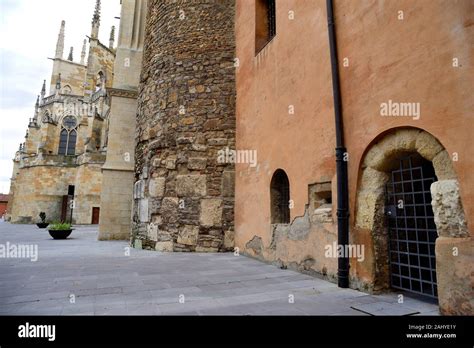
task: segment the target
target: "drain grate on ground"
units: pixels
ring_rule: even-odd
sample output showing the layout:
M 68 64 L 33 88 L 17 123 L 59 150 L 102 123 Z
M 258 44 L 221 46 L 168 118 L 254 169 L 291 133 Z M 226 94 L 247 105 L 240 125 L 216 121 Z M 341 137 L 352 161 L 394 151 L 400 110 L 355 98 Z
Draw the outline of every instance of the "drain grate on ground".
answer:
M 380 302 L 374 302 L 376 303 L 358 304 L 350 307 L 353 309 L 370 315 L 377 316 L 387 315 L 389 316 L 393 315 L 394 316 L 406 316 L 419 314 L 420 312 L 404 305 L 396 303 Z

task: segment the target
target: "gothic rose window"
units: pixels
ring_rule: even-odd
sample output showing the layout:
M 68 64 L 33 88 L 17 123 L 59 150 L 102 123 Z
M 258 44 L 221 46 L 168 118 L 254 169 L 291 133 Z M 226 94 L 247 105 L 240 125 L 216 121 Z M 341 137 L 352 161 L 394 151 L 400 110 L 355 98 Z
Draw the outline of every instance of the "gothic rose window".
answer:
M 75 151 L 77 136 L 77 121 L 75 117 L 71 116 L 68 116 L 63 119 L 61 132 L 60 133 L 60 138 L 58 154 L 61 155 L 75 155 Z

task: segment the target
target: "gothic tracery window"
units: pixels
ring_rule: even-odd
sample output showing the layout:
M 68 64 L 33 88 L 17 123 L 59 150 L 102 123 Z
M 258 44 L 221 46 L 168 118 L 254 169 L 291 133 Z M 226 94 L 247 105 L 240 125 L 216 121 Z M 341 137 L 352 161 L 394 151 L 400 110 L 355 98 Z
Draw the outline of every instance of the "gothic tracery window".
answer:
M 68 116 L 63 119 L 61 132 L 60 133 L 60 138 L 58 154 L 61 155 L 75 155 L 75 151 L 77 136 L 77 121 L 75 117 L 71 116 Z

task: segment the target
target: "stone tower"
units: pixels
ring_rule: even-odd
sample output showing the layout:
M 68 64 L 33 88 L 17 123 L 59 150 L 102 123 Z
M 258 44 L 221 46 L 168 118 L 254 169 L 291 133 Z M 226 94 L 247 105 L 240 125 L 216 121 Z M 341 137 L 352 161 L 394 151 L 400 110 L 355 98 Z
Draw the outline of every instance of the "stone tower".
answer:
M 131 242 L 135 247 L 165 251 L 185 251 L 212 252 L 228 250 L 233 247 L 234 231 L 234 163 L 220 163 L 218 154 L 235 147 L 235 50 L 234 27 L 235 5 L 234 0 L 170 1 L 150 0 L 145 37 L 145 48 L 138 100 L 135 164 L 136 181 L 134 191 L 133 225 Z

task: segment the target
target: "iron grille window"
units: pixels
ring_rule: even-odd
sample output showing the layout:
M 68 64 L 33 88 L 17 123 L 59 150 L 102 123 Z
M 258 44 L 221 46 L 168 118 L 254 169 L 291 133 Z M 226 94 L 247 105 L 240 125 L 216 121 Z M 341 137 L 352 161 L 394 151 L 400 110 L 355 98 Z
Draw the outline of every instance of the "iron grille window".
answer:
M 276 35 L 276 7 L 275 0 L 256 0 L 255 33 L 255 46 L 256 54 L 262 50 Z
M 274 174 L 272 178 L 271 185 L 271 220 L 273 224 L 282 223 L 290 223 L 290 212 L 289 208 L 290 200 L 289 181 L 287 175 L 283 170 L 279 169 Z
M 267 0 L 268 6 L 268 11 L 267 13 L 268 21 L 269 41 L 274 37 L 276 36 L 276 13 L 275 0 Z

